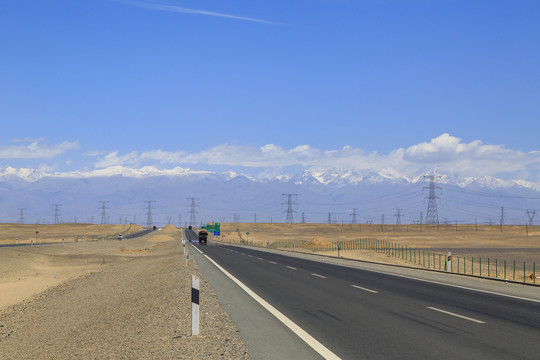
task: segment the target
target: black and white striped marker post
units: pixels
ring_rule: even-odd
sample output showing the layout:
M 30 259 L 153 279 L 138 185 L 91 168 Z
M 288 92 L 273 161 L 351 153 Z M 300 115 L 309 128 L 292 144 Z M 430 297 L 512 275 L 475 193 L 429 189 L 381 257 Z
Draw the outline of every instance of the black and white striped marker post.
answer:
M 192 275 L 192 289 L 191 293 L 192 309 L 192 336 L 199 335 L 199 279 L 196 275 Z

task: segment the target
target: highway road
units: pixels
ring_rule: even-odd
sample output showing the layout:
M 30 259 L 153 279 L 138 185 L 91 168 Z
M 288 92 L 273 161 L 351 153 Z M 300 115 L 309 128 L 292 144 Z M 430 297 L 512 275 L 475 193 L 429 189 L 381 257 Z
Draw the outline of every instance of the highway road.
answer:
M 381 273 L 291 257 L 244 247 L 212 244 L 199 246 L 195 244 L 201 251 L 342 359 L 540 359 L 540 301 L 528 300 L 475 291 L 434 282 L 433 283 Z M 186 231 L 186 237 L 195 239 L 197 234 Z M 263 325 L 259 323 L 253 329 L 261 329 Z
M 56 245 L 62 245 L 62 243 L 57 241 L 55 242 L 42 242 L 44 243 L 39 242 L 31 243 L 9 244 L 0 244 L 0 248 L 9 247 L 16 247 L 35 246 Z M 142 230 L 138 232 L 123 236 L 123 240 L 125 240 L 140 237 L 146 235 L 154 230 L 150 230 L 146 229 L 148 230 Z

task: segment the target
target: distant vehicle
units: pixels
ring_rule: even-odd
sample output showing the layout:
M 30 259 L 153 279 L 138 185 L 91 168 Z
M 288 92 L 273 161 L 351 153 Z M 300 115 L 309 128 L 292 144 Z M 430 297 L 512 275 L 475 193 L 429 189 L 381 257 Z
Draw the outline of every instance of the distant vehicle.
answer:
M 123 235 L 121 234 L 118 235 L 118 240 L 122 240 L 123 239 Z
M 187 228 L 190 230 L 192 230 L 192 226 L 191 225 Z
M 199 240 L 199 244 L 207 244 L 207 240 L 208 234 L 206 231 L 202 230 L 198 232 Z
M 155 226 L 153 226 L 153 230 L 156 230 L 158 228 Z

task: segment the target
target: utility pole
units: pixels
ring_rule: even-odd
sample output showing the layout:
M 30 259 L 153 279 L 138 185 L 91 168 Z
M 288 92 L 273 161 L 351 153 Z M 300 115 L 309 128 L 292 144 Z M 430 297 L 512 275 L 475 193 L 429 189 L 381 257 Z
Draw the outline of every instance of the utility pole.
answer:
M 357 224 L 357 208 L 353 208 L 352 211 L 352 215 L 351 213 L 352 218 L 351 220 L 351 224 Z
M 199 198 L 191 197 L 185 198 L 191 202 L 189 203 L 191 204 L 187 205 L 190 209 L 190 224 L 194 226 L 196 226 L 196 212 L 197 214 L 196 208 L 197 206 L 196 201 L 200 199 Z
M 24 210 L 26 209 L 22 208 L 20 208 L 18 209 L 19 213 L 19 217 L 18 222 L 20 224 L 24 224 Z
M 146 212 L 147 218 L 147 222 L 146 226 L 148 229 L 152 228 L 153 224 L 152 211 L 152 203 L 155 203 L 155 201 L 151 200 L 149 201 L 143 201 L 148 205 L 146 206 L 147 210 L 147 214 Z
M 101 224 L 108 224 L 108 215 L 107 213 L 109 201 L 99 201 L 100 204 L 101 202 Z
M 428 204 L 426 219 L 426 224 L 439 224 L 439 220 L 437 206 L 437 199 L 439 199 L 435 192 L 436 189 L 443 189 L 439 186 L 435 186 L 435 179 L 441 177 L 433 175 L 426 176 L 425 174 L 424 178 L 429 177 L 430 182 L 429 187 L 424 187 L 424 189 L 429 189 Z
M 254 213 L 254 223 L 257 223 L 257 215 L 258 214 Z
M 282 194 L 282 196 L 286 196 L 287 197 L 287 201 L 286 203 L 282 203 L 282 205 L 287 205 L 286 216 L 286 223 L 289 224 L 293 224 L 294 222 L 294 212 L 297 212 L 293 210 L 293 205 L 298 205 L 297 201 L 296 202 L 293 202 L 293 196 L 294 196 L 296 200 L 297 200 L 297 194 L 288 193 L 286 194 Z
M 385 216 L 386 215 L 382 214 L 381 225 L 381 232 L 384 232 Z
M 182 215 L 178 215 L 178 227 L 182 227 Z
M 62 204 L 53 204 L 54 208 L 55 206 L 54 219 L 54 224 L 56 224 L 60 223 L 60 208 Z
M 529 226 L 533 226 L 533 221 L 536 211 L 537 210 L 527 210 L 527 215 L 529 219 Z

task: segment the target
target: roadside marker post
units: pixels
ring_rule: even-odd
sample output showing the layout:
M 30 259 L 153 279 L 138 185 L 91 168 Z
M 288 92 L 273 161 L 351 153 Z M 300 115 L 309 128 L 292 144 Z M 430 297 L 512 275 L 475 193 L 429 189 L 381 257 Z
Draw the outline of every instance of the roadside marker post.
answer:
M 199 302 L 200 282 L 198 277 L 192 274 L 192 288 L 191 292 L 192 312 L 192 336 L 199 335 L 200 314 L 199 307 Z

